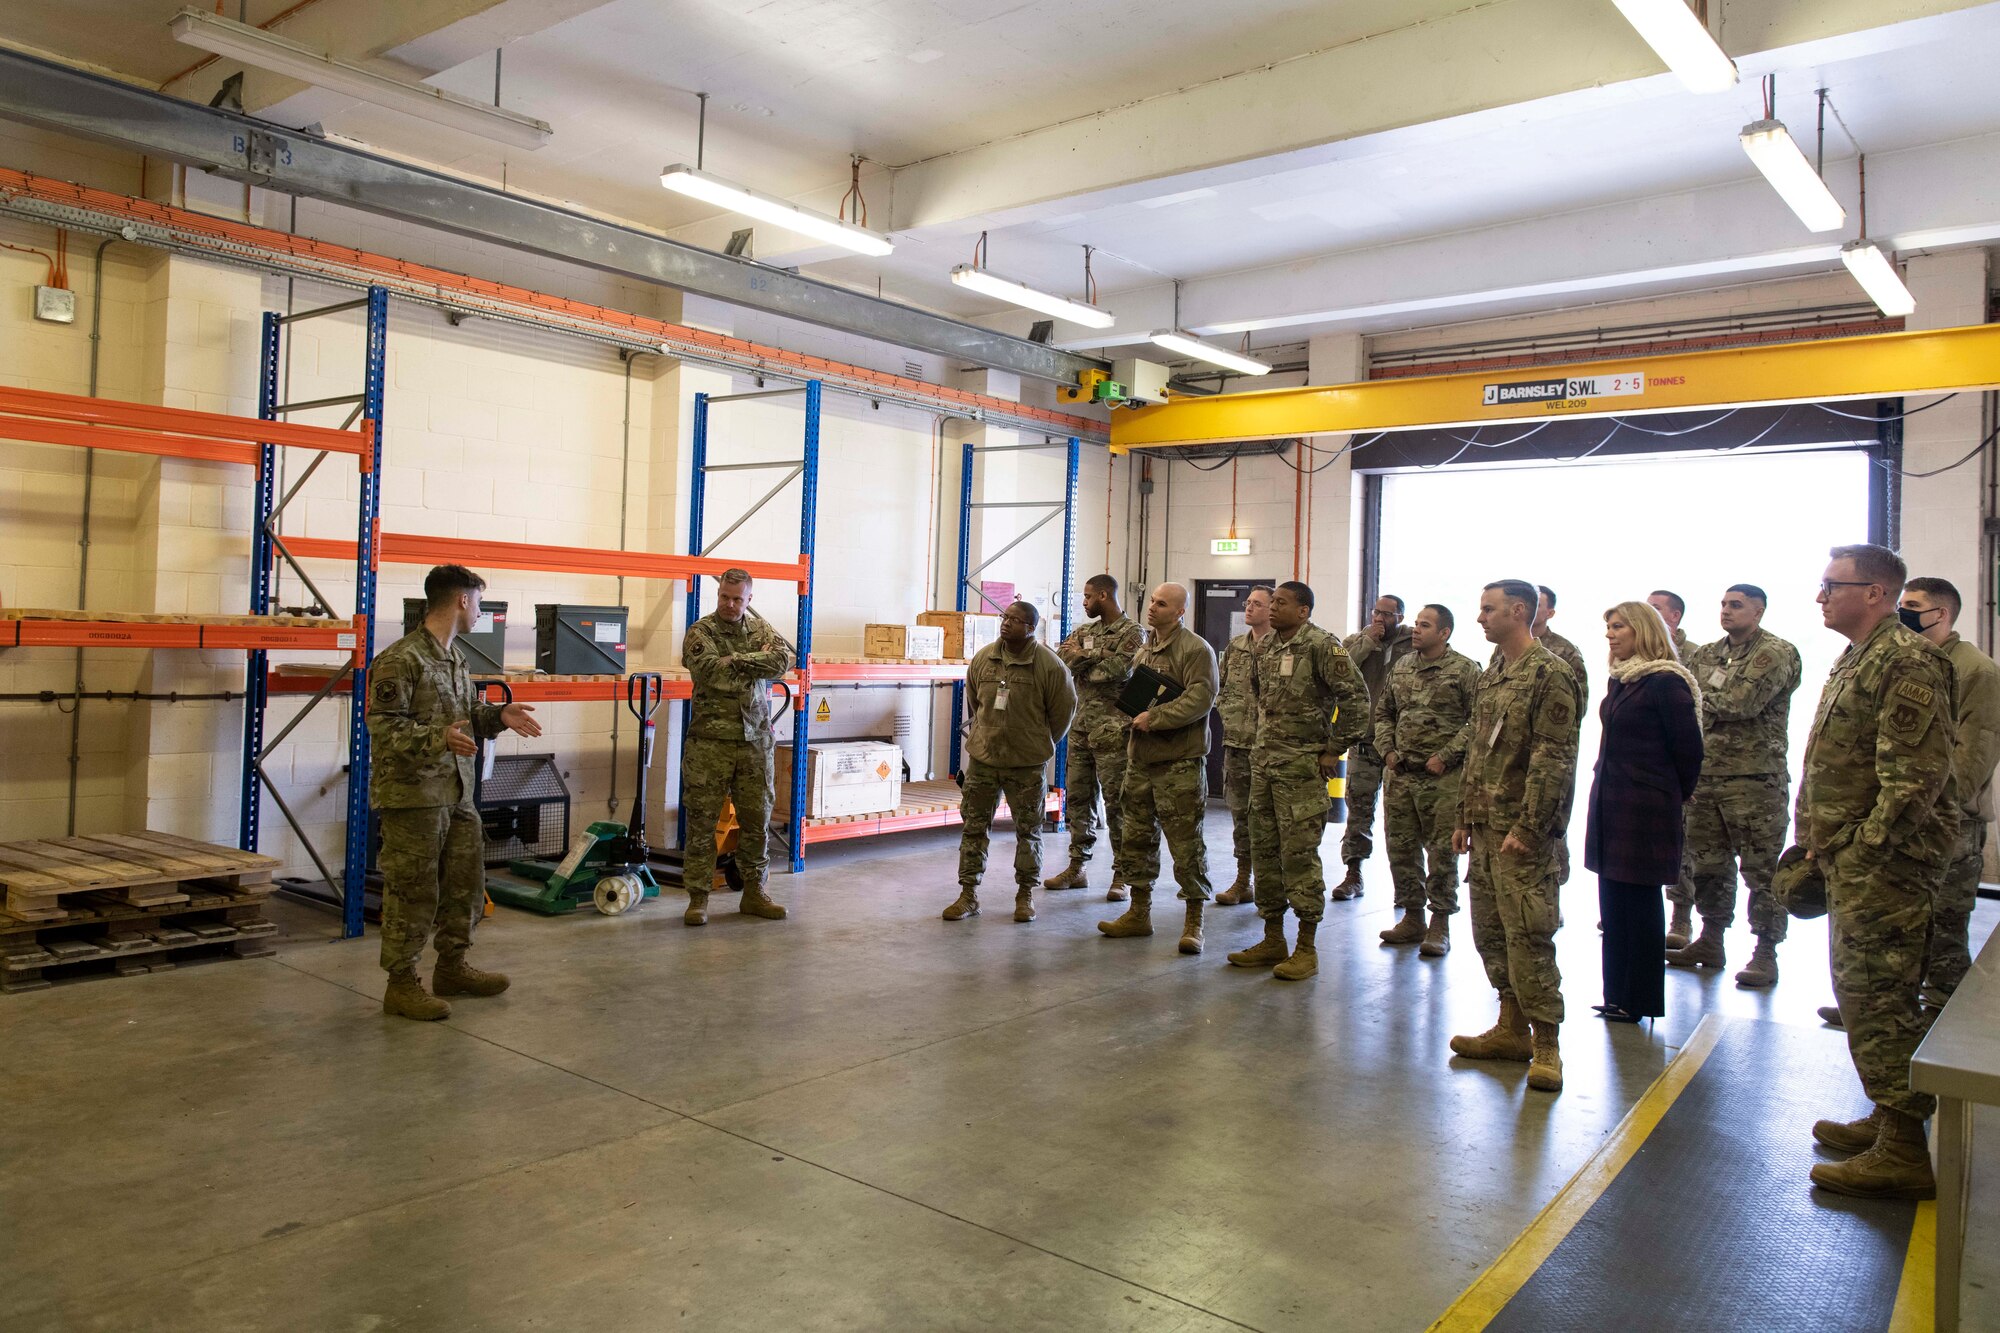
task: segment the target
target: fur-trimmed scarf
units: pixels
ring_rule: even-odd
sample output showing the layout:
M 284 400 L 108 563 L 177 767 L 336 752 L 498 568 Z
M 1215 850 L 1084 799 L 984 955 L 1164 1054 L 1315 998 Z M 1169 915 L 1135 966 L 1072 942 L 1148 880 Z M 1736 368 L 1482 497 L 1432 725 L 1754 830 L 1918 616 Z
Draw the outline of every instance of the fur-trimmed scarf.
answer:
M 1701 688 L 1693 676 L 1680 662 L 1670 659 L 1645 659 L 1629 658 L 1610 665 L 1609 672 L 1612 678 L 1630 685 L 1643 677 L 1654 674 L 1671 674 L 1680 677 L 1690 690 L 1696 714 L 1700 716 L 1702 701 Z

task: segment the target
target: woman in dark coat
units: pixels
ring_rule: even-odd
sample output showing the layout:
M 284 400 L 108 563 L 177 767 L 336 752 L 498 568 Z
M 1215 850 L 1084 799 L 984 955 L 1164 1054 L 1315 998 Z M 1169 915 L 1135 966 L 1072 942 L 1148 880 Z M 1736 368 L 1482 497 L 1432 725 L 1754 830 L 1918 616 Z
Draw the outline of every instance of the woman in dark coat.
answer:
M 1595 1007 L 1607 1021 L 1633 1022 L 1664 1013 L 1664 885 L 1678 881 L 1682 854 L 1685 803 L 1695 786 L 1704 754 L 1699 721 L 1699 686 L 1678 660 L 1660 613 L 1643 601 L 1627 601 L 1605 612 L 1611 679 L 1600 712 L 1602 736 L 1588 807 L 1584 865 L 1599 876 L 1605 1004 Z

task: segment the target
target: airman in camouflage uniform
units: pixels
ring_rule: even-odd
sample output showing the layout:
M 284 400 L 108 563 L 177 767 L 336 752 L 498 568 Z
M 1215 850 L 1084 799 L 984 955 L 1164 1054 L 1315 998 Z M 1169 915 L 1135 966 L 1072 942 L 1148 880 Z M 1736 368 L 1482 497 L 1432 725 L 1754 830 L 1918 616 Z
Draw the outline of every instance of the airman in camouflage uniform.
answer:
M 1489 585 L 1482 593 L 1479 621 L 1500 658 L 1480 675 L 1467 728 L 1454 850 L 1470 853 L 1469 882 L 1475 944 L 1501 1002 L 1496 1025 L 1480 1035 L 1452 1037 L 1451 1050 L 1467 1058 L 1529 1061 L 1529 1086 L 1553 1092 L 1563 1085 L 1558 1032 L 1565 1013 L 1553 937 L 1560 924 L 1556 846 L 1574 789 L 1582 701 L 1574 673 L 1530 633 L 1535 588 L 1512 579 Z
M 1992 788 L 1996 762 L 2000 762 L 2000 665 L 1952 629 L 1963 605 L 1956 587 L 1940 577 L 1911 579 L 1906 585 L 1899 614 L 1906 625 L 1949 654 L 1954 672 L 1953 713 L 1958 727 L 1952 777 L 1959 804 L 1959 838 L 1934 909 L 1923 998 L 1926 1006 L 1942 1009 L 1971 965 L 1968 933 L 1982 869 L 1986 830 L 1994 815 Z
M 1105 573 L 1085 581 L 1082 606 L 1089 619 L 1064 639 L 1055 651 L 1073 674 L 1079 704 L 1068 737 L 1064 810 L 1070 827 L 1069 868 L 1044 882 L 1045 889 L 1060 890 L 1086 887 L 1085 867 L 1096 844 L 1097 804 L 1101 790 L 1114 870 L 1108 898 L 1115 902 L 1127 896 L 1115 870 L 1122 862 L 1122 795 L 1131 722 L 1116 706 L 1117 695 L 1130 675 L 1132 660 L 1141 643 L 1140 627 L 1119 609 L 1117 580 Z
M 1385 821 L 1396 901 L 1403 919 L 1379 935 L 1388 944 L 1420 943 L 1422 957 L 1444 957 L 1450 949 L 1449 918 L 1459 909 L 1457 856 L 1452 845 L 1458 810 L 1464 737 L 1480 670 L 1472 660 L 1448 647 L 1454 623 L 1450 610 L 1435 604 L 1422 607 L 1413 624 L 1413 652 L 1398 660 L 1374 705 L 1375 746 L 1387 769 Z M 1431 914 L 1427 927 L 1424 916 L 1427 903 Z
M 541 734 L 528 705 L 493 706 L 480 700 L 454 638 L 472 629 L 479 617 L 483 580 L 460 565 L 434 567 L 424 583 L 429 608 L 424 623 L 375 657 L 369 671 L 370 800 L 383 838 L 378 863 L 384 878 L 380 963 L 389 976 L 383 1011 L 419 1020 L 442 1019 L 451 1012 L 446 995 L 491 996 L 508 988 L 505 975 L 472 968 L 465 960 L 484 902 L 483 829 L 473 801 L 475 743 L 509 729 L 528 737 Z M 435 926 L 438 950 L 432 993 L 425 992 L 415 970 Z
M 1381 755 L 1376 749 L 1372 731 L 1349 752 L 1345 787 L 1346 819 L 1340 854 L 1346 867 L 1345 878 L 1331 889 L 1329 897 L 1337 902 L 1357 898 L 1363 895 L 1361 865 L 1373 851 L 1372 831 L 1384 774 Z M 1368 626 L 1344 639 L 1343 647 L 1363 678 L 1373 710 L 1380 707 L 1392 667 L 1411 652 L 1411 629 L 1403 623 L 1405 606 L 1401 597 L 1385 595 L 1377 599 Z
M 683 880 L 690 896 L 683 923 L 691 927 L 705 924 L 716 855 L 715 832 L 725 800 L 734 803 L 739 828 L 735 860 L 744 885 L 738 911 L 760 919 L 784 920 L 787 909 L 769 899 L 767 840 L 774 789 L 774 739 L 770 684 L 792 670 L 796 660 L 794 648 L 771 624 L 748 608 L 754 591 L 749 573 L 733 568 L 719 576 L 716 611 L 698 619 L 685 636 L 681 657 L 694 685 L 682 762 L 683 794 L 688 843 L 683 849 Z
M 1256 699 L 1252 688 L 1253 658 L 1271 635 L 1269 624 L 1271 589 L 1259 586 L 1246 594 L 1244 610 L 1246 632 L 1231 639 L 1220 659 L 1220 687 L 1217 704 L 1223 731 L 1223 781 L 1225 801 L 1232 818 L 1232 838 L 1236 872 L 1234 883 L 1214 899 L 1219 906 L 1254 903 L 1250 830 L 1251 755 L 1256 733 Z
M 1958 841 L 1960 812 L 1951 780 L 1956 727 L 1952 712 L 1953 672 L 1948 654 L 1898 623 L 1894 604 L 1907 575 L 1900 557 L 1877 545 L 1836 546 L 1819 594 L 1824 622 L 1852 644 L 1835 662 L 1817 706 L 1795 812 L 1798 839 L 1825 873 L 1833 980 L 1855 1067 L 1875 1111 L 1856 1122 L 1818 1121 L 1813 1130 L 1819 1142 L 1859 1154 L 1844 1162 L 1815 1165 L 1812 1182 L 1840 1194 L 1928 1199 L 1936 1193 L 1923 1127 L 1936 1099 L 1909 1086 L 1909 1062 L 1927 1027 L 1919 999 L 1934 900 Z
M 1036 919 L 1031 892 L 1041 872 L 1041 838 L 1046 806 L 1046 766 L 1075 714 L 1076 698 L 1070 672 L 1056 655 L 1031 637 L 1040 615 L 1031 603 L 1016 601 L 1003 611 L 999 639 L 978 650 L 968 665 L 966 683 L 968 715 L 961 808 L 963 824 L 958 872 L 960 895 L 941 914 L 947 922 L 979 914 L 977 889 L 986 868 L 989 830 L 1000 798 L 1004 795 L 1016 827 L 1015 874 L 1017 886 L 1014 921 L 1026 923 Z
M 1299 980 L 1317 974 L 1316 927 L 1323 913 L 1324 885 L 1319 850 L 1330 802 L 1326 786 L 1340 757 L 1370 726 L 1368 699 L 1362 679 L 1338 641 L 1309 621 L 1315 600 L 1309 586 L 1295 581 L 1280 584 L 1273 595 L 1272 634 L 1253 662 L 1253 686 L 1258 702 L 1258 728 L 1252 756 L 1251 835 L 1258 908 L 1266 929 L 1260 944 L 1228 956 L 1236 966 L 1274 966 L 1274 976 Z M 1288 951 L 1283 922 L 1287 905 L 1299 919 L 1297 947 Z
M 1178 583 L 1162 583 L 1152 591 L 1146 611 L 1150 637 L 1135 659 L 1136 663 L 1181 686 L 1181 693 L 1154 703 L 1133 719 L 1124 797 L 1125 843 L 1118 877 L 1131 886 L 1131 907 L 1116 920 L 1099 923 L 1099 929 L 1109 937 L 1150 936 L 1152 884 L 1159 872 L 1162 829 L 1172 857 L 1179 895 L 1186 905 L 1186 919 L 1178 950 L 1185 955 L 1201 953 L 1203 908 L 1210 895 L 1203 828 L 1207 796 L 1208 719 L 1218 688 L 1216 656 L 1207 642 L 1183 626 L 1188 591 Z
M 1575 644 L 1547 627 L 1555 611 L 1557 596 L 1547 585 L 1537 585 L 1538 601 L 1532 634 L 1547 650 L 1571 670 L 1581 707 L 1588 707 L 1590 698 L 1587 668 L 1582 654 Z M 1574 803 L 1574 782 L 1564 798 L 1559 823 L 1551 849 L 1556 867 L 1558 888 L 1570 879 L 1570 857 L 1566 834 Z M 1489 660 L 1488 667 L 1499 664 L 1501 655 L 1497 650 Z
M 1770 891 L 1778 857 L 1783 850 L 1789 812 L 1788 727 L 1792 696 L 1802 678 L 1799 655 L 1792 645 L 1760 628 L 1767 597 L 1756 585 L 1737 584 L 1724 593 L 1721 615 L 1725 637 L 1695 649 L 1685 664 L 1700 686 L 1704 755 L 1700 775 L 1685 814 L 1685 864 L 1702 924 L 1698 939 L 1665 955 L 1671 966 L 1721 968 L 1725 965 L 1724 938 L 1735 910 L 1738 867 L 1749 888 L 1748 920 L 1757 942 L 1751 961 L 1735 976 L 1738 986 L 1765 989 L 1777 981 L 1776 945 L 1787 936 L 1787 916 Z M 1678 883 L 1668 888 L 1678 924 L 1687 912 Z

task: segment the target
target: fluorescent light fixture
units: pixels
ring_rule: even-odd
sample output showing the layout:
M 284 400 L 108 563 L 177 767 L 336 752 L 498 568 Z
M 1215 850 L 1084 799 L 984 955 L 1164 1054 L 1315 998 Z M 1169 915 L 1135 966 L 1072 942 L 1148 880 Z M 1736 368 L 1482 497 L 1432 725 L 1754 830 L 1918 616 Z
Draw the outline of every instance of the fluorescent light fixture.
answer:
M 1738 80 L 1738 70 L 1685 0 L 1611 0 L 1624 17 L 1692 93 L 1712 93 L 1730 90 Z
M 659 180 L 664 188 L 791 231 L 866 255 L 887 256 L 894 247 L 888 236 L 721 179 L 683 163 L 665 167 Z
M 1215 347 L 1183 331 L 1175 330 L 1159 330 L 1150 334 L 1149 339 L 1154 345 L 1246 375 L 1259 376 L 1270 373 L 1271 367 L 1267 364 L 1236 352 Z
M 549 123 L 498 107 L 490 106 L 423 84 L 405 81 L 338 59 L 288 38 L 192 8 L 184 8 L 168 25 L 175 40 L 269 71 L 482 137 L 530 150 L 543 146 L 553 133 Z
M 1095 306 L 1067 299 L 998 275 L 979 265 L 960 265 L 951 270 L 951 279 L 955 284 L 1010 303 L 1094 328 L 1110 328 L 1115 322 L 1115 314 Z
M 1856 280 L 1885 316 L 1898 317 L 1910 315 L 1915 309 L 1915 300 L 1889 258 L 1877 243 L 1862 239 L 1848 243 L 1841 251 L 1842 261 Z
M 1772 118 L 1749 123 L 1740 133 L 1740 142 L 1748 157 L 1809 230 L 1816 233 L 1837 230 L 1844 225 L 1845 212 L 1782 123 Z

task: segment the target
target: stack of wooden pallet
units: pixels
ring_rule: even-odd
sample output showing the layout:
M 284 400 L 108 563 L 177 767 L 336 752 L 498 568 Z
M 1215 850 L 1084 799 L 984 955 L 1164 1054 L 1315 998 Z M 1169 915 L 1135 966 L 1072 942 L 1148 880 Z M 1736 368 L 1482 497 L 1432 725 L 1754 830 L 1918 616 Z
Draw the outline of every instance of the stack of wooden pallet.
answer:
M 253 943 L 276 930 L 261 912 L 279 862 L 274 858 L 151 831 L 141 833 L 0 844 L 0 890 L 4 890 L 4 910 L 0 910 L 0 993 L 36 989 L 67 977 L 106 972 L 123 975 L 162 970 L 206 955 L 256 957 L 271 952 L 269 945 Z
M 348 622 L 329 618 L 289 615 L 147 614 L 88 610 L 8 607 L 0 610 L 0 619 L 139 624 L 191 624 L 235 626 L 249 628 L 345 628 Z

